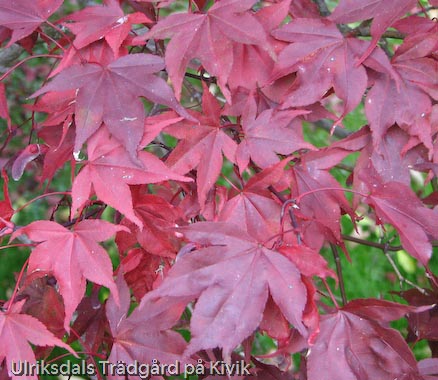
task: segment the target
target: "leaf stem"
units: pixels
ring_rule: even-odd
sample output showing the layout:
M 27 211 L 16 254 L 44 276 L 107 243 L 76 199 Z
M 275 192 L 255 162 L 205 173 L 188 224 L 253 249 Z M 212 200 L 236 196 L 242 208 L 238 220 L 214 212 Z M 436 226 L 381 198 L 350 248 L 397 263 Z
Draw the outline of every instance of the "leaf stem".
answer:
M 382 250 L 386 249 L 388 251 L 398 251 L 403 249 L 403 247 L 401 246 L 394 246 L 386 245 L 382 243 L 378 243 L 355 237 L 347 235 L 342 235 L 342 239 L 349 241 L 368 246 L 380 249 Z
M 32 243 L 20 243 L 18 244 L 12 244 L 0 247 L 0 250 L 11 248 L 18 247 L 31 247 L 36 245 Z
M 335 306 L 337 310 L 338 309 L 340 308 L 333 293 L 332 293 L 331 289 L 328 284 L 325 278 L 323 278 L 321 279 L 329 294 L 331 299 Z
M 303 197 L 317 192 L 324 191 L 344 191 L 359 195 L 363 197 L 368 197 L 368 195 L 354 190 L 344 188 L 332 187 L 321 187 L 323 188 L 314 189 L 304 193 L 300 194 L 297 198 L 293 199 L 289 199 L 287 202 L 294 204 L 298 207 L 298 204 Z
M 295 215 L 291 209 L 289 209 L 288 212 L 291 222 L 293 228 L 294 228 L 297 239 L 297 244 L 300 245 L 302 244 L 302 241 L 300 233 L 298 231 L 298 223 Z M 285 203 L 289 201 L 280 193 L 276 191 L 274 187 L 272 185 L 268 187 L 268 190 L 272 192 L 281 202 L 283 202 L 280 218 L 281 222 L 283 219 L 285 208 Z M 282 227 L 283 229 L 283 224 Z
M 8 302 L 8 306 L 6 312 L 7 313 L 9 313 L 12 306 L 14 302 L 14 300 L 18 291 L 20 282 L 21 282 L 24 272 L 28 265 L 29 259 L 30 258 L 27 258 L 21 269 L 21 270 L 17 279 L 16 286 L 15 284 L 14 290 L 11 297 Z
M 29 60 L 36 58 L 55 58 L 60 59 L 64 56 L 60 55 L 48 54 L 41 54 L 39 55 L 29 56 L 25 58 L 6 71 L 0 78 L 0 81 L 4 80 L 7 76 L 8 76 L 17 68 L 22 64 L 28 61 Z
M 342 301 L 343 307 L 348 301 L 346 295 L 344 279 L 343 280 L 342 266 L 340 260 L 340 258 L 339 253 L 335 244 L 331 243 L 330 244 L 330 245 L 333 255 L 336 267 L 337 275 L 339 282 L 339 286 L 342 299 Z
M 36 197 L 32 199 L 17 209 L 14 213 L 15 214 L 21 211 L 32 203 L 38 200 L 48 196 L 57 195 L 71 195 L 71 192 L 69 191 L 59 191 L 61 192 L 56 192 L 46 193 Z

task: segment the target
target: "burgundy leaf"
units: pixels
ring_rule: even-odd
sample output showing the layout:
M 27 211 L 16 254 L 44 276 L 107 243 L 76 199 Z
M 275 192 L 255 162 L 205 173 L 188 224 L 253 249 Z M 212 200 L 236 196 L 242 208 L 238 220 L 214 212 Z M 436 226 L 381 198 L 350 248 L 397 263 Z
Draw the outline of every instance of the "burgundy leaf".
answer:
M 267 42 L 267 35 L 263 27 L 251 13 L 246 11 L 254 5 L 255 0 L 223 0 L 214 4 L 205 14 L 195 13 L 173 14 L 159 21 L 146 35 L 142 36 L 139 40 L 154 38 L 159 39 L 171 38 L 166 50 L 166 66 L 175 89 L 178 99 L 181 92 L 183 76 L 187 66 L 193 58 L 199 58 L 210 75 L 218 77 L 220 87 L 226 98 L 230 101 L 230 93 L 226 86 L 233 65 L 233 56 L 232 41 L 244 44 L 257 45 L 265 49 L 269 49 Z M 214 38 L 208 37 L 214 34 Z
M 117 0 L 107 0 L 106 6 L 91 6 L 74 13 L 65 18 L 64 25 L 74 32 L 76 36 L 74 43 L 75 47 L 79 49 L 84 47 L 91 43 L 104 37 L 107 42 L 111 47 L 117 57 L 120 46 L 128 35 L 134 23 L 141 23 L 152 22 L 143 14 L 138 12 L 125 15 Z
M 329 18 L 336 23 L 348 23 L 370 19 L 372 18 L 371 30 L 372 40 L 369 47 L 360 59 L 361 63 L 371 54 L 382 34 L 397 20 L 404 15 L 416 4 L 416 0 L 341 0 Z
M 131 193 L 128 185 L 146 184 L 159 182 L 172 179 L 186 182 L 187 178 L 174 173 L 168 169 L 164 163 L 151 153 L 144 151 L 138 152 L 138 162 L 134 163 L 126 151 L 117 140 L 111 138 L 108 132 L 103 128 L 91 138 L 88 144 L 88 164 L 84 166 L 75 179 L 72 189 L 72 195 L 73 201 L 72 208 L 74 212 L 83 206 L 87 201 L 93 188 L 98 198 L 115 208 L 136 224 L 142 227 L 142 222 L 134 213 Z M 113 186 L 106 186 L 108 180 Z
M 339 310 L 338 312 L 321 316 L 320 332 L 314 344 L 311 348 L 308 360 L 308 379 L 332 380 L 337 379 L 347 380 L 370 379 L 393 379 L 397 378 L 414 380 L 420 377 L 415 377 L 418 372 L 416 361 L 410 349 L 398 331 L 384 327 L 372 320 L 366 319 L 350 312 Z
M 31 240 L 39 243 L 32 252 L 29 261 L 28 272 L 32 273 L 37 271 L 53 273 L 59 283 L 60 293 L 63 298 L 65 306 L 65 315 L 64 326 L 67 331 L 69 330 L 69 323 L 74 311 L 85 294 L 86 279 L 108 287 L 114 295 L 115 299 L 119 299 L 112 275 L 112 264 L 107 252 L 97 243 L 111 238 L 117 231 L 125 229 L 125 227 L 117 226 L 102 220 L 83 220 L 75 225 L 72 231 L 55 222 L 47 221 L 37 221 L 19 229 L 12 235 L 11 240 L 24 234 Z
M 81 65 L 74 65 L 65 69 L 48 84 L 36 92 L 31 97 L 35 97 L 50 91 L 63 91 L 71 89 L 78 89 L 75 104 L 76 135 L 74 151 L 78 152 L 82 146 L 99 128 L 104 121 L 110 132 L 123 143 L 126 149 L 134 157 L 142 137 L 145 114 L 144 108 L 139 96 L 143 96 L 153 102 L 166 105 L 189 117 L 186 112 L 177 102 L 172 91 L 163 80 L 153 74 L 161 70 L 164 66 L 162 59 L 156 56 L 145 54 L 133 54 L 120 58 L 106 66 L 93 63 L 88 63 Z
M 224 357 L 228 357 L 233 349 L 254 331 L 261 322 L 268 295 L 269 293 L 287 320 L 291 323 L 306 337 L 306 329 L 302 322 L 302 315 L 306 301 L 306 289 L 301 281 L 300 274 L 294 264 L 278 252 L 264 247 L 234 224 L 216 222 L 203 222 L 179 229 L 189 240 L 204 247 L 187 253 L 177 261 L 162 284 L 154 291 L 146 296 L 145 307 L 158 298 L 171 304 L 173 297 L 177 300 L 184 298 L 191 299 L 198 298 L 191 320 L 192 338 L 185 354 L 189 355 L 201 349 L 223 347 Z M 229 334 L 230 329 L 235 333 Z
M 422 203 L 415 195 L 410 188 L 400 183 L 394 182 L 390 182 L 383 185 L 375 185 L 366 200 L 375 210 L 379 223 L 388 223 L 394 226 L 400 235 L 400 239 L 403 246 L 407 252 L 420 261 L 423 265 L 427 265 L 432 253 L 432 246 L 430 240 L 433 238 L 438 238 L 438 222 L 437 213 L 432 210 L 425 207 Z
M 30 2 L 26 0 L 0 0 L 0 24 L 13 31 L 8 46 L 12 45 L 15 42 L 28 36 L 33 32 L 55 12 L 60 7 L 64 0 L 37 0 Z
M 73 350 L 50 332 L 43 323 L 30 315 L 20 314 L 24 301 L 12 305 L 11 310 L 4 312 L 0 310 L 0 338 L 2 342 L 7 342 L 7 344 L 2 344 L 0 348 L 0 363 L 6 358 L 6 364 L 10 373 L 12 370 L 12 362 L 35 364 L 35 356 L 29 343 L 42 346 L 58 346 L 63 348 L 74 354 Z M 37 376 L 28 375 L 26 379 L 33 380 L 37 380 Z M 23 377 L 12 374 L 12 379 L 17 380 Z

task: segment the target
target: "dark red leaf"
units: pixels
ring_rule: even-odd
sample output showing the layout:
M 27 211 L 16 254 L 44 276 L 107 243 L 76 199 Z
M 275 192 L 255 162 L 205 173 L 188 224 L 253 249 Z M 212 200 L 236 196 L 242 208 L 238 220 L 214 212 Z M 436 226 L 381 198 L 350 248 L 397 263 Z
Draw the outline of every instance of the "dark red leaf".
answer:
M 111 295 L 107 303 L 107 315 L 110 325 L 114 341 L 110 355 L 108 359 L 109 363 L 115 363 L 119 360 L 127 364 L 132 364 L 136 361 L 142 363 L 151 363 L 154 359 L 164 364 L 172 364 L 177 360 L 181 360 L 182 354 L 186 346 L 185 342 L 181 335 L 173 331 L 166 330 L 174 324 L 179 317 L 183 309 L 178 305 L 171 310 L 162 309 L 149 305 L 148 309 L 141 305 L 128 317 L 130 298 L 129 289 L 124 281 L 123 276 L 119 275 L 116 281 L 118 290 L 120 294 L 121 304 L 117 305 L 113 296 Z M 120 377 L 110 376 L 111 379 L 117 379 Z M 131 379 L 136 378 L 132 376 Z
M 195 13 L 185 13 L 173 14 L 159 21 L 145 36 L 141 36 L 138 41 L 152 38 L 157 39 L 171 38 L 166 50 L 166 66 L 173 84 L 178 100 L 181 92 L 183 77 L 187 66 L 193 58 L 199 58 L 202 64 L 210 75 L 217 77 L 221 89 L 228 101 L 232 100 L 226 85 L 231 72 L 233 61 L 233 41 L 243 44 L 257 45 L 264 49 L 269 50 L 269 45 L 267 41 L 267 35 L 263 27 L 248 10 L 254 5 L 255 0 L 223 0 L 214 4 L 205 14 Z
M 36 0 L 30 2 L 26 0 L 0 0 L 0 24 L 12 30 L 12 34 L 8 46 L 12 45 L 15 42 L 29 35 L 33 32 L 44 22 L 60 7 L 64 0 Z
M 68 332 L 70 320 L 76 308 L 84 295 L 86 284 L 86 279 L 108 287 L 114 295 L 115 299 L 118 300 L 117 290 L 113 280 L 111 260 L 106 252 L 98 243 L 110 238 L 118 231 L 125 229 L 125 227 L 117 226 L 103 220 L 83 220 L 75 225 L 73 230 L 69 230 L 58 223 L 47 221 L 37 221 L 15 231 L 11 238 L 12 239 L 24 234 L 31 240 L 40 243 L 33 250 L 29 260 L 28 273 L 38 272 L 46 272 L 53 273 L 59 284 L 59 291 L 63 298 L 65 306 L 65 314 L 64 327 Z
M 418 373 L 416 361 L 410 349 L 398 331 L 389 328 L 383 327 L 376 322 L 346 311 L 340 310 L 336 313 L 321 316 L 320 332 L 314 344 L 311 348 L 308 358 L 308 379 L 330 380 L 337 379 L 347 380 L 384 379 L 417 379 L 416 374 Z
M 0 363 L 5 359 L 8 370 L 12 373 L 12 362 L 17 362 L 35 364 L 35 356 L 29 343 L 42 346 L 58 346 L 67 350 L 71 353 L 75 353 L 69 346 L 56 337 L 47 329 L 45 325 L 35 318 L 29 315 L 23 314 L 19 314 L 24 302 L 23 301 L 13 305 L 8 312 L 0 311 L 0 340 L 8 343 L 0 345 Z M 29 380 L 38 380 L 36 375 L 25 377 Z M 18 380 L 23 377 L 12 374 L 12 380 Z
M 291 323 L 306 337 L 307 331 L 302 322 L 302 315 L 306 301 L 306 290 L 296 266 L 281 254 L 261 245 L 238 226 L 230 223 L 212 222 L 203 222 L 179 229 L 188 240 L 203 247 L 187 253 L 177 260 L 164 281 L 156 290 L 148 294 L 145 306 L 158 299 L 172 304 L 172 298 L 178 301 L 182 298 L 191 299 L 198 298 L 191 320 L 191 328 L 192 338 L 185 354 L 189 355 L 201 349 L 223 347 L 224 357 L 229 357 L 231 351 L 255 330 L 262 320 L 263 312 L 269 293 L 287 320 Z M 233 334 L 229 334 L 230 328 Z
M 401 243 L 408 253 L 420 261 L 423 265 L 427 265 L 432 253 L 432 246 L 430 240 L 433 238 L 438 238 L 438 220 L 437 213 L 430 209 L 426 208 L 409 187 L 397 182 L 390 182 L 383 185 L 374 184 L 371 193 L 365 201 L 375 209 L 379 223 L 388 223 L 394 226 L 400 235 Z
M 143 104 L 138 97 L 142 96 L 153 102 L 166 105 L 189 117 L 185 110 L 178 104 L 170 88 L 163 79 L 152 75 L 164 68 L 164 63 L 160 57 L 147 54 L 133 54 L 119 58 L 106 66 L 93 63 L 88 63 L 81 65 L 74 65 L 65 69 L 48 84 L 32 95 L 32 98 L 51 91 L 63 91 L 71 89 L 78 89 L 76 97 L 75 107 L 76 137 L 74 151 L 78 152 L 82 146 L 99 128 L 104 121 L 110 132 L 123 143 L 126 149 L 134 157 L 143 134 L 143 130 L 145 115 Z
M 112 49 L 117 58 L 120 46 L 126 38 L 131 30 L 133 24 L 151 22 L 143 13 L 138 12 L 125 15 L 117 0 L 106 0 L 106 6 L 91 6 L 67 16 L 64 20 L 64 25 L 68 27 L 76 36 L 74 44 L 77 49 L 81 49 L 93 42 L 104 38 Z
M 360 59 L 361 63 L 371 54 L 382 34 L 396 21 L 408 12 L 416 4 L 416 0 L 341 0 L 329 18 L 336 23 L 347 23 L 361 21 L 373 18 L 370 31 L 373 38 L 367 50 Z
M 72 209 L 74 213 L 86 203 L 93 188 L 98 198 L 118 210 L 137 225 L 142 226 L 142 222 L 134 213 L 131 193 L 128 185 L 149 184 L 169 180 L 187 181 L 188 178 L 175 174 L 161 161 L 151 153 L 144 151 L 138 152 L 138 162 L 134 163 L 120 143 L 109 135 L 104 127 L 90 139 L 87 146 L 88 156 L 88 164 L 84 166 L 75 179 L 72 188 Z M 107 186 L 108 181 L 113 185 Z
M 199 120 L 199 124 L 194 126 L 193 122 L 185 121 L 171 125 L 165 129 L 165 132 L 178 138 L 181 139 L 169 156 L 166 162 L 176 173 L 185 174 L 197 167 L 197 187 L 199 203 L 202 209 L 206 202 L 208 193 L 214 185 L 221 171 L 223 163 L 223 154 L 232 162 L 235 162 L 235 154 L 237 146 L 234 140 L 227 135 L 221 127 L 220 122 L 221 107 L 205 86 L 202 105 L 204 114 L 196 113 L 191 114 Z

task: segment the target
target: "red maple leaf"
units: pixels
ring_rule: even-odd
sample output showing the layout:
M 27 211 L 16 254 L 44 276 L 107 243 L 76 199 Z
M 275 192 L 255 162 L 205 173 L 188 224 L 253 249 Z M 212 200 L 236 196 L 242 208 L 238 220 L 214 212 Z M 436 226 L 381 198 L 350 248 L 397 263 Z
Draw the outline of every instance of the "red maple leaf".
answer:
M 134 244 L 138 243 L 148 252 L 158 256 L 174 258 L 180 247 L 180 242 L 171 231 L 176 225 L 184 220 L 181 210 L 173 206 L 160 196 L 142 193 L 139 189 L 132 189 L 133 202 L 135 213 L 141 221 L 143 227 L 140 229 L 123 219 L 122 224 L 127 225 L 132 231 L 135 236 Z
M 401 242 L 406 251 L 426 266 L 432 254 L 432 246 L 430 242 L 432 238 L 438 238 L 438 214 L 432 210 L 425 207 L 409 187 L 398 182 L 389 182 L 385 184 L 374 184 L 371 193 L 365 201 L 374 208 L 379 222 L 389 223 L 395 227 L 399 234 Z
M 78 50 L 97 40 L 104 38 L 112 49 L 116 57 L 118 56 L 119 48 L 130 32 L 133 24 L 152 22 L 144 13 L 137 12 L 125 15 L 117 0 L 107 0 L 105 6 L 91 6 L 67 16 L 64 20 L 63 25 L 67 26 L 76 36 L 74 41 L 74 45 Z
M 432 99 L 438 99 L 438 62 L 429 56 L 434 50 L 437 43 L 422 46 L 416 38 L 401 46 L 392 59 L 392 65 L 398 76 L 398 80 L 386 74 L 379 74 L 376 79 L 374 85 L 368 94 L 365 104 L 365 110 L 373 135 L 375 145 L 378 146 L 389 127 L 396 123 L 402 128 L 407 129 L 411 135 L 416 135 L 419 139 L 429 150 L 433 150 L 431 123 L 427 116 L 432 112 Z
M 161 308 L 159 304 L 155 306 L 144 307 L 142 302 L 137 309 L 136 308 L 128 318 L 130 302 L 130 296 L 129 289 L 121 274 L 116 281 L 121 301 L 120 306 L 117 305 L 113 296 L 111 295 L 107 303 L 106 308 L 107 315 L 114 341 L 110 355 L 108 359 L 108 363 L 116 363 L 120 360 L 124 363 L 129 364 L 135 361 L 142 363 L 151 363 L 154 359 L 165 364 L 171 364 L 182 358 L 182 355 L 187 344 L 181 335 L 176 332 L 168 330 L 179 319 L 184 307 L 178 304 L 171 309 Z M 114 377 L 110 376 L 111 379 L 118 379 L 120 376 Z
M 278 201 L 274 200 L 272 193 L 268 190 L 268 187 L 279 182 L 284 175 L 284 169 L 289 161 L 285 159 L 274 165 L 261 171 L 249 179 L 242 190 L 226 201 L 217 218 L 218 221 L 233 223 L 242 227 L 251 236 L 261 242 L 267 241 L 271 237 L 275 236 L 280 232 L 281 222 L 280 224 L 281 205 Z
M 233 42 L 233 64 L 227 81 L 232 93 L 239 87 L 243 87 L 252 90 L 265 85 L 270 82 L 275 61 L 273 54 L 265 47 L 270 45 L 273 49 L 277 50 L 275 45 L 284 44 L 276 40 L 270 35 L 271 31 L 279 26 L 283 21 L 287 17 L 291 0 L 284 0 L 278 3 L 269 4 L 255 13 L 255 17 L 267 32 L 267 46 L 250 44 L 244 44 L 237 42 Z
M 295 326 L 302 335 L 307 336 L 307 331 L 302 321 L 303 313 L 306 302 L 306 288 L 295 265 L 280 253 L 262 245 L 237 225 L 225 222 L 201 222 L 180 229 L 187 239 L 201 247 L 194 251 L 181 254 L 163 282 L 157 289 L 149 293 L 144 300 L 146 306 L 158 300 L 172 304 L 173 300 L 179 301 L 183 298 L 190 299 L 198 298 L 191 320 L 191 328 L 192 338 L 185 354 L 189 355 L 201 349 L 223 347 L 224 357 L 228 357 L 233 349 L 252 333 L 262 321 L 265 306 L 269 293 L 287 320 Z
M 344 101 L 344 109 L 341 118 L 354 109 L 360 102 L 367 87 L 367 74 L 364 66 L 355 64 L 355 59 L 364 49 L 366 42 L 351 38 L 344 38 L 334 23 L 324 19 L 296 19 L 272 33 L 274 37 L 291 43 L 283 49 L 279 56 L 276 71 L 276 78 L 295 72 L 297 76 L 291 91 L 285 100 L 283 107 L 292 107 L 310 105 L 320 100 L 332 86 L 338 97 Z M 380 49 L 374 51 L 365 63 L 375 70 L 392 73 L 390 64 L 384 53 Z
M 73 313 L 84 295 L 86 284 L 86 279 L 109 288 L 114 295 L 115 299 L 118 300 L 117 288 L 114 283 L 111 261 L 106 251 L 97 243 L 111 238 L 117 231 L 125 229 L 126 227 L 114 225 L 103 220 L 83 220 L 78 223 L 70 230 L 55 222 L 47 221 L 37 221 L 19 229 L 12 234 L 11 239 L 24 234 L 32 241 L 40 243 L 33 250 L 29 259 L 28 272 L 32 273 L 38 271 L 42 273 L 46 272 L 53 273 L 59 284 L 59 291 L 63 298 L 65 306 L 65 314 L 64 327 L 69 332 L 69 323 Z
M 390 26 L 408 12 L 416 4 L 416 0 L 341 0 L 329 18 L 336 23 L 349 23 L 373 18 L 370 31 L 372 36 L 372 40 L 369 46 L 358 62 L 363 62 L 371 53 L 376 47 L 377 43 L 381 36 L 386 30 Z
M 116 139 L 112 139 L 106 129 L 102 129 L 92 137 L 87 145 L 88 161 L 76 177 L 72 187 L 72 207 L 73 213 L 83 206 L 87 201 L 93 188 L 98 198 L 119 211 L 140 227 L 144 224 L 134 213 L 131 192 L 128 185 L 150 184 L 168 180 L 189 181 L 190 179 L 174 173 L 158 158 L 151 153 L 144 151 L 138 152 L 137 162 L 135 164 L 126 151 Z
M 416 361 L 409 347 L 398 331 L 383 326 L 373 319 L 377 316 L 379 321 L 389 321 L 401 318 L 405 314 L 413 310 L 414 308 L 379 300 L 375 302 L 357 300 L 352 304 L 348 304 L 343 308 L 335 313 L 321 316 L 320 332 L 314 344 L 311 348 L 308 360 L 308 379 L 332 380 L 338 378 L 345 380 L 368 379 L 419 379 Z
M 93 135 L 104 122 L 112 134 L 122 142 L 128 152 L 134 157 L 143 134 L 145 114 L 143 103 L 138 97 L 143 96 L 153 102 L 166 105 L 191 118 L 176 100 L 171 89 L 162 78 L 152 75 L 164 68 L 164 63 L 160 57 L 147 54 L 132 54 L 118 59 L 105 66 L 93 63 L 71 66 L 65 69 L 48 84 L 36 92 L 31 97 L 35 97 L 50 91 L 63 91 L 71 89 L 78 89 L 76 96 L 75 109 L 76 137 L 74 151 L 78 152 L 89 137 Z
M 248 11 L 254 4 L 256 0 L 223 0 L 214 4 L 205 14 L 197 13 L 172 14 L 161 20 L 145 35 L 140 37 L 137 41 L 154 38 L 159 39 L 171 38 L 166 50 L 165 59 L 167 68 L 178 98 L 181 92 L 182 83 L 187 66 L 193 58 L 199 58 L 201 62 L 210 75 L 217 77 L 222 91 L 227 100 L 231 99 L 230 93 L 226 86 L 233 63 L 233 41 L 243 44 L 257 45 L 269 49 L 267 41 L 267 35 L 263 27 L 255 17 Z
M 354 220 L 354 214 L 342 191 L 333 190 L 335 187 L 341 189 L 340 185 L 328 171 L 348 155 L 348 151 L 326 148 L 316 152 L 309 152 L 301 156 L 301 163 L 293 166 L 291 171 L 292 179 L 292 197 L 296 197 L 305 194 L 300 200 L 299 205 L 299 212 L 304 220 L 311 220 L 308 222 L 312 227 L 317 229 L 318 233 L 315 236 L 315 231 L 309 233 L 306 242 L 310 247 L 319 249 L 323 239 L 327 239 L 333 243 L 337 244 L 341 242 L 340 220 L 342 212 L 348 212 Z
M 278 162 L 279 158 L 277 154 L 288 155 L 300 149 L 314 149 L 313 145 L 305 142 L 302 133 L 301 123 L 292 123 L 295 117 L 309 113 L 311 111 L 301 110 L 294 110 L 280 111 L 276 112 L 272 109 L 267 109 L 256 116 L 256 105 L 254 101 L 249 101 L 242 115 L 242 126 L 244 137 L 238 146 L 236 153 L 236 159 L 240 172 L 243 172 L 247 167 L 251 159 L 258 167 L 265 168 Z
M 126 255 L 121 262 L 124 271 L 123 275 L 128 285 L 132 290 L 134 296 L 139 303 L 144 295 L 159 285 L 170 267 L 170 260 L 149 253 L 142 248 L 135 248 L 128 251 Z
M 225 133 L 220 123 L 221 107 L 205 86 L 202 101 L 203 113 L 190 113 L 199 120 L 199 125 L 195 125 L 186 121 L 174 124 L 166 128 L 165 132 L 181 140 L 169 156 L 166 162 L 176 173 L 185 174 L 197 167 L 197 186 L 199 202 L 203 209 L 207 198 L 207 193 L 214 185 L 221 171 L 223 163 L 223 153 L 230 161 L 235 162 L 234 156 L 237 146 L 234 140 Z
M 28 0 L 0 0 L 0 24 L 12 30 L 11 38 L 7 46 L 11 45 L 15 42 L 29 35 L 33 32 L 44 22 L 60 7 L 64 0 L 37 0 L 29 2 Z
M 20 314 L 21 309 L 25 300 L 12 305 L 9 311 L 4 312 L 0 310 L 0 339 L 3 343 L 0 347 L 0 363 L 6 358 L 6 364 L 9 371 L 12 375 L 12 380 L 18 380 L 24 377 L 13 372 L 13 362 L 16 367 L 24 366 L 24 363 L 35 364 L 35 355 L 29 343 L 40 346 L 58 346 L 67 350 L 71 353 L 77 356 L 70 346 L 66 344 L 52 334 L 43 323 L 30 315 Z M 25 379 L 32 380 L 37 380 L 37 375 L 28 374 Z

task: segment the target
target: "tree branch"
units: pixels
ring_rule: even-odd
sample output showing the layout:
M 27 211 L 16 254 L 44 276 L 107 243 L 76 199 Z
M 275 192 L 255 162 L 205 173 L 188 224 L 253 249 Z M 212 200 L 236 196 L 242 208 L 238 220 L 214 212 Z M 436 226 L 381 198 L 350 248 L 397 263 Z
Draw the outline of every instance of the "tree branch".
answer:
M 333 127 L 333 122 L 327 119 L 323 119 L 313 123 L 316 127 L 326 130 L 330 133 Z M 334 130 L 333 135 L 337 137 L 342 139 L 347 137 L 351 135 L 353 133 L 349 131 L 342 128 L 338 126 L 336 126 Z
M 7 48 L 1 48 L 0 51 L 0 73 L 2 74 L 6 72 L 10 68 L 24 51 L 22 47 L 17 44 L 14 44 Z
M 321 15 L 321 16 L 326 17 L 330 15 L 330 12 L 324 0 L 314 0 L 312 1 L 316 4 Z
M 330 242 L 330 246 L 333 254 L 336 267 L 337 275 L 339 282 L 339 286 L 343 305 L 347 304 L 348 301 L 346 296 L 345 287 L 342 271 L 342 267 L 341 265 L 339 253 L 335 244 L 331 243 Z
M 390 246 L 386 244 L 373 242 L 367 240 L 354 237 L 347 235 L 342 235 L 342 239 L 349 241 L 368 246 L 377 248 L 382 250 L 393 251 L 398 251 L 403 249 L 403 247 L 401 246 Z
M 356 28 L 351 30 L 348 34 L 353 37 L 371 37 L 370 27 L 369 25 L 365 26 L 360 25 Z M 396 30 L 388 30 L 380 37 L 383 38 L 387 38 L 402 39 L 406 38 L 404 34 Z

